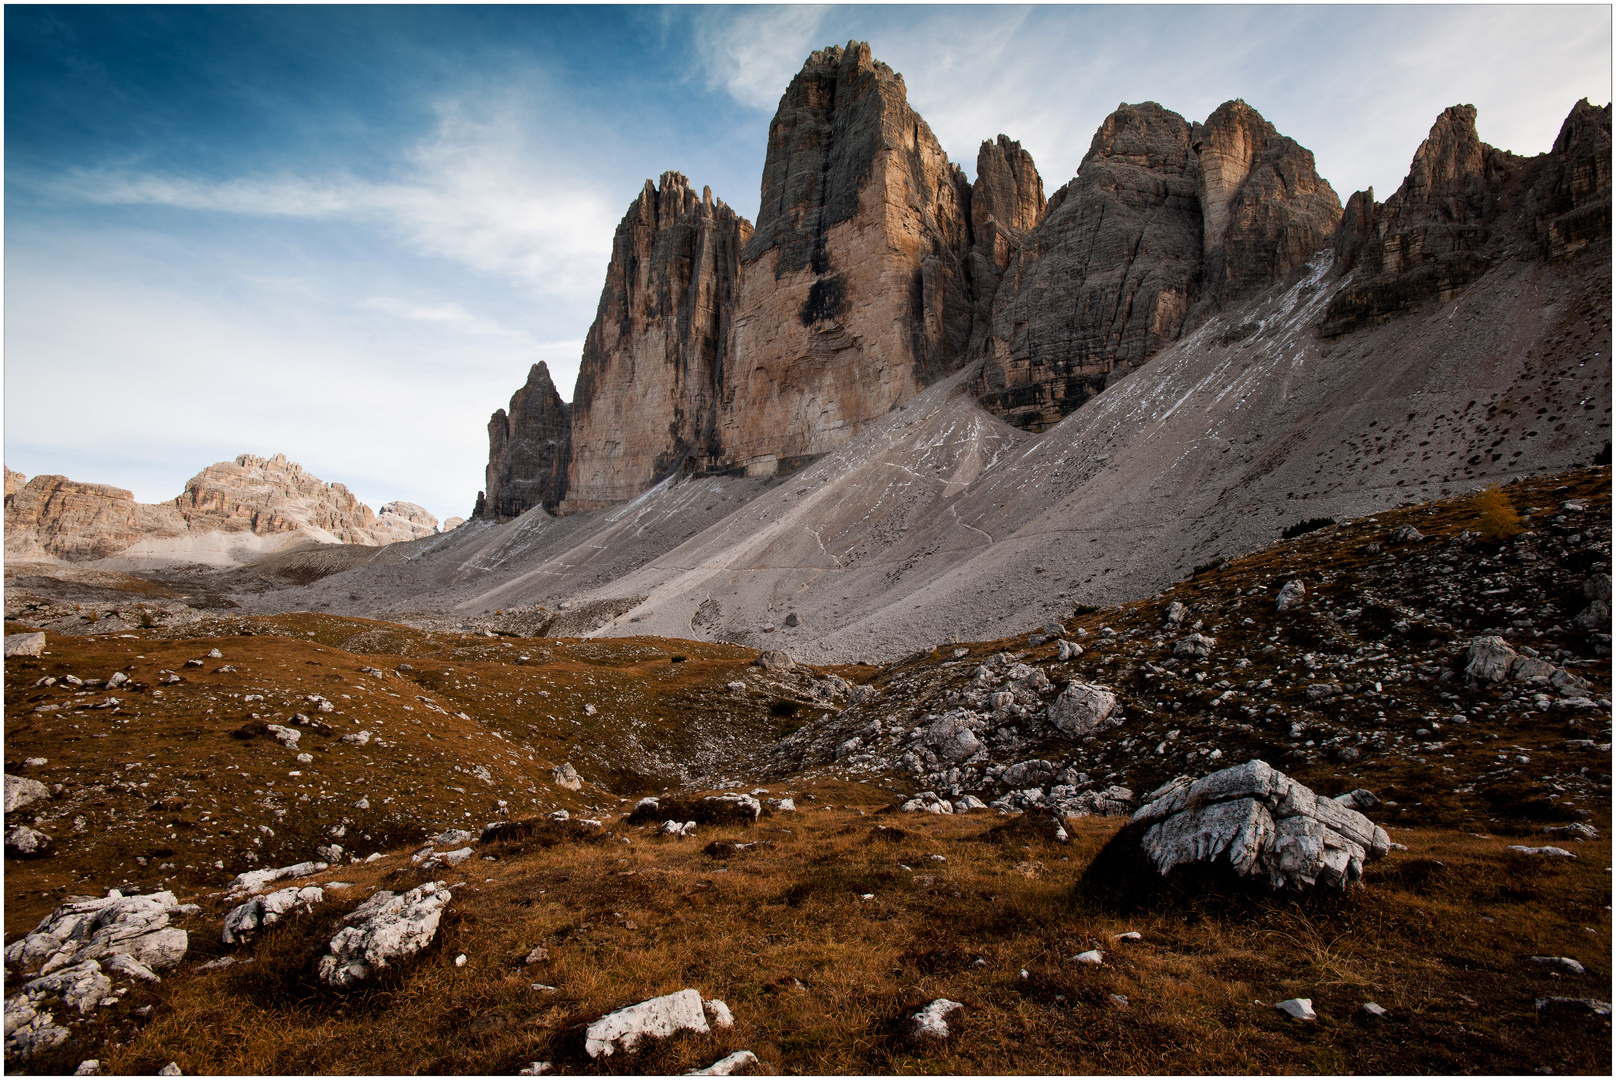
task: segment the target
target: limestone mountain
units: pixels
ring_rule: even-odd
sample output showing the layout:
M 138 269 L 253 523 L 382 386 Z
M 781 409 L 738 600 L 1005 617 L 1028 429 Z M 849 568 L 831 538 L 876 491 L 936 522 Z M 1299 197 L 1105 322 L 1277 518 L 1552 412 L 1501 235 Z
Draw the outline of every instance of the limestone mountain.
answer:
M 734 362 L 725 381 L 720 426 L 724 463 L 772 473 L 776 463 L 817 456 L 846 443 L 867 423 L 964 362 L 972 320 L 970 186 L 923 121 L 909 106 L 902 77 L 872 57 L 867 43 L 814 52 L 785 92 L 770 128 L 757 227 L 741 255 L 741 281 L 734 321 Z
M 37 475 L 7 494 L 5 550 L 8 559 L 57 559 L 69 562 L 109 561 L 121 568 L 191 563 L 234 565 L 303 542 L 375 546 L 435 534 L 437 519 L 413 503 L 389 503 L 380 518 L 339 483 L 325 483 L 282 454 L 267 458 L 244 454 L 232 461 L 213 464 L 189 480 L 180 496 L 164 503 L 138 504 L 129 491 L 108 485 L 77 482 L 55 475 Z M 7 471 L 8 490 L 23 476 Z
M 560 398 L 545 363 L 541 362 L 531 367 L 526 384 L 512 396 L 508 410 L 496 410 L 489 422 L 490 457 L 485 476 L 485 492 L 480 494 L 474 516 L 514 517 L 538 505 L 554 510 L 565 492 L 571 453 L 571 406 Z
M 1025 235 L 997 291 L 981 351 L 985 362 L 975 388 L 985 407 L 1018 426 L 1037 431 L 1048 427 L 1164 348 L 1206 315 L 1287 277 L 1332 234 L 1341 210 L 1335 192 L 1315 171 L 1312 154 L 1277 131 L 1244 101 L 1221 105 L 1204 124 L 1192 124 L 1156 103 L 1122 105 L 1101 124 L 1074 180 L 1052 196 L 1041 221 Z
M 723 456 L 718 437 L 718 406 L 723 384 L 730 375 L 731 321 L 735 313 L 741 250 L 753 232 L 750 224 L 703 187 L 699 197 L 682 174 L 668 171 L 655 186 L 648 180 L 618 227 L 596 318 L 587 336 L 572 406 L 570 466 L 566 472 L 564 511 L 590 510 L 630 499 L 675 468 L 709 462 Z M 514 509 L 500 504 L 498 513 L 509 517 Z

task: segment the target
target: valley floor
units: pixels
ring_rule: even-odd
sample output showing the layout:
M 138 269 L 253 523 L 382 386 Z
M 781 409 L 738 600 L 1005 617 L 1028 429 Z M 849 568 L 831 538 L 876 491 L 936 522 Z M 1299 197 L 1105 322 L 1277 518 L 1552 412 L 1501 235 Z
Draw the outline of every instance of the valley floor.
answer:
M 540 1060 L 557 1072 L 679 1073 L 748 1048 L 766 1070 L 803 1073 L 1610 1072 L 1610 1017 L 1538 1001 L 1609 997 L 1610 628 L 1583 624 L 1602 573 L 1608 609 L 1610 470 L 1594 469 L 1512 485 L 1506 494 L 1525 520 L 1512 537 L 1478 538 L 1478 504 L 1463 498 L 1330 526 L 1201 572 L 1162 594 L 1121 608 L 1079 611 L 1049 635 L 931 648 L 890 667 L 803 667 L 738 646 L 657 638 L 520 637 L 505 629 L 434 631 L 326 614 L 150 616 L 151 578 L 7 584 L 7 634 L 47 627 L 44 654 L 6 659 L 6 773 L 42 782 L 52 794 L 6 817 L 50 838 L 42 858 L 6 858 L 6 943 L 11 945 L 71 896 L 174 890 L 191 947 L 158 984 L 121 979 L 110 1005 L 55 1015 L 72 1033 L 61 1047 L 8 1065 L 12 1071 L 67 1072 L 93 1057 L 105 1072 L 154 1072 L 172 1060 L 186 1073 L 509 1073 Z M 1293 900 L 1181 888 L 1144 909 L 1118 910 L 1082 874 L 1125 817 L 1080 816 L 1097 795 L 1134 804 L 1157 783 L 1260 757 L 1328 796 L 1368 787 L 1383 801 L 1370 815 L 1400 845 L 1346 898 Z M 435 879 L 454 895 L 434 943 L 418 958 L 347 994 L 323 988 L 312 966 L 342 917 L 376 889 L 401 891 Z M 584 1054 L 582 1027 L 611 1010 L 688 986 L 730 1005 L 736 1026 L 601 1059 Z M 218 943 L 235 874 L 316 859 L 331 865 L 298 881 L 326 886 L 319 904 L 238 947 Z M 686 838 L 629 819 L 636 797 L 718 790 L 795 800 L 749 825 L 702 825 Z M 1077 739 L 1047 727 L 1050 705 L 1071 684 L 1108 686 L 1121 704 L 1118 723 Z M 417 865 L 425 837 L 562 813 L 521 840 L 491 840 L 454 867 Z M 1472 638 L 1500 634 L 1531 663 L 1497 683 L 1463 678 L 1459 664 Z M 907 1018 L 936 997 L 960 1002 L 948 1041 L 921 1045 L 905 1037 Z M 951 716 L 981 733 L 979 752 L 951 761 L 933 734 Z M 971 794 L 995 804 L 977 813 L 900 813 L 926 791 L 935 810 Z M 1069 843 L 1040 834 L 1041 806 L 1068 813 Z M 1306 581 L 1305 603 L 1276 612 L 1274 596 L 1288 580 Z M 1319 1019 L 1295 1022 L 1273 1005 L 1310 997 Z M 1509 849 L 1549 843 L 1576 857 L 1525 856 Z M 1193 633 L 1214 639 L 1203 655 L 1174 655 Z M 1582 973 L 1532 957 L 1571 957 Z M 1099 966 L 1071 962 L 1098 948 Z

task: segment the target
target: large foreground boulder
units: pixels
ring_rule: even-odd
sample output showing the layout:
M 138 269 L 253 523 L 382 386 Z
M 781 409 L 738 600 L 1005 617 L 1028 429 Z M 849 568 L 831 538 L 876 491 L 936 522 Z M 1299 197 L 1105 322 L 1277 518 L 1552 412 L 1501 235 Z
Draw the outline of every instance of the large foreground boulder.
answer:
M 188 932 L 169 925 L 171 915 L 195 913 L 195 906 L 181 906 L 172 892 L 165 891 L 143 896 L 124 897 L 115 889 L 105 898 L 78 898 L 69 901 L 39 923 L 35 929 L 6 948 L 4 961 L 25 971 L 40 970 L 44 975 L 64 965 L 121 954 L 135 959 L 147 968 L 161 970 L 175 966 L 188 950 Z
M 1088 877 L 1093 884 L 1102 876 L 1152 874 L 1164 879 L 1180 867 L 1210 869 L 1273 891 L 1299 893 L 1316 889 L 1345 891 L 1359 880 L 1365 863 L 1383 857 L 1391 846 L 1386 833 L 1362 814 L 1334 800 L 1323 798 L 1258 759 L 1199 778 L 1180 777 L 1151 793 L 1127 825 L 1097 857 Z

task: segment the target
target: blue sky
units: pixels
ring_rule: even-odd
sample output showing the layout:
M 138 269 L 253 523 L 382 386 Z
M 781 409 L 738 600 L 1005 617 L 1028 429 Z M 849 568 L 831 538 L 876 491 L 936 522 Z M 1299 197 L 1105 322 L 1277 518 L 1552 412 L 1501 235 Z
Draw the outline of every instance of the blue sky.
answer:
M 1073 175 L 1099 122 L 1121 101 L 1155 100 L 1193 120 L 1238 95 L 1313 152 L 1341 198 L 1371 183 L 1382 200 L 1396 188 L 1417 145 L 1443 106 L 1473 103 L 1483 139 L 1523 155 L 1546 151 L 1574 100 L 1611 98 L 1611 8 L 1587 7 L 385 7 L 9 7 L 5 8 L 5 459 L 9 468 L 122 485 L 146 502 L 173 497 L 202 466 L 243 453 L 286 453 L 324 479 L 344 482 L 371 506 L 406 498 L 443 517 L 467 514 L 482 483 L 488 418 L 544 359 L 568 398 L 618 221 L 644 179 L 674 168 L 753 218 L 769 120 L 786 85 L 812 49 L 860 38 L 904 76 L 911 100 L 952 156 L 973 174 L 977 144 L 1003 131 L 1029 148 L 1051 193 Z

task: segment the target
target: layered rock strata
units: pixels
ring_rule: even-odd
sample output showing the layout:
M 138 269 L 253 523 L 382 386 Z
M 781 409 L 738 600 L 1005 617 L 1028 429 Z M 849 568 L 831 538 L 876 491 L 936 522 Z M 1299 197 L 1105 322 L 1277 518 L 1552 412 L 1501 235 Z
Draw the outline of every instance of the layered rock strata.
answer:
M 634 497 L 660 477 L 722 457 L 716 422 L 719 390 L 730 365 L 731 320 L 735 311 L 741 250 L 752 235 L 751 224 L 704 188 L 698 196 L 682 174 L 667 171 L 655 187 L 648 179 L 618 227 L 596 318 L 588 334 L 571 410 L 571 463 L 566 475 L 564 511 L 593 509 Z
M 194 476 L 175 500 L 153 504 L 138 504 L 130 491 L 106 485 L 76 482 L 57 475 L 34 476 L 9 498 L 5 506 L 6 554 L 13 557 L 50 557 L 75 562 L 121 557 L 132 552 L 161 561 L 234 561 L 236 553 L 265 551 L 299 539 L 372 546 L 434 534 L 437 520 L 417 506 L 397 502 L 381 520 L 340 483 L 325 483 L 282 455 L 266 458 L 243 454 L 231 462 L 215 463 Z
M 725 373 L 719 412 L 720 463 L 765 473 L 845 444 L 865 424 L 963 362 L 973 317 L 970 278 L 970 187 L 959 167 L 950 162 L 926 123 L 908 106 L 903 78 L 873 58 L 866 43 L 814 52 L 786 91 L 770 128 L 757 229 L 743 250 L 734 325 L 733 364 Z
M 1528 160 L 1483 144 L 1476 131 L 1474 106 L 1456 105 L 1443 111 L 1415 154 L 1407 178 L 1386 204 L 1375 203 L 1372 189 L 1352 195 L 1334 240 L 1337 272 L 1355 275 L 1330 306 L 1320 332 L 1330 338 L 1450 300 L 1501 259 L 1537 253 L 1548 259 L 1565 259 L 1609 239 L 1611 195 L 1611 109 L 1594 107 L 1585 100 L 1573 107 L 1549 153 Z
M 525 385 L 512 396 L 508 410 L 496 410 L 488 424 L 490 455 L 485 474 L 485 493 L 480 493 L 473 517 L 512 518 L 538 505 L 554 509 L 565 495 L 571 454 L 572 407 L 561 398 L 543 361 L 532 366 Z
M 968 355 L 977 354 L 992 325 L 993 304 L 1001 277 L 1019 248 L 1022 236 L 1038 224 L 1047 206 L 1042 183 L 1030 153 L 1001 133 L 996 141 L 984 141 L 978 150 L 977 173 L 971 196 L 972 245 L 969 263 L 974 296 L 973 323 Z
M 997 288 L 990 329 L 981 335 L 984 365 L 975 388 L 984 406 L 1017 426 L 1041 431 L 1178 338 L 1196 310 L 1209 311 L 1287 277 L 1331 235 L 1341 212 L 1334 190 L 1315 172 L 1313 154 L 1281 135 L 1250 106 L 1234 100 L 1217 109 L 1204 124 L 1193 125 L 1155 103 L 1123 104 L 1101 124 L 1074 180 L 1051 197 L 1039 225 L 1027 232 Z

